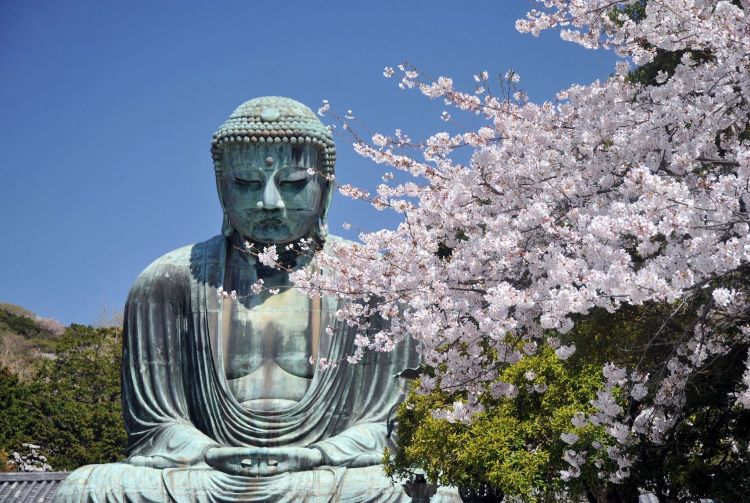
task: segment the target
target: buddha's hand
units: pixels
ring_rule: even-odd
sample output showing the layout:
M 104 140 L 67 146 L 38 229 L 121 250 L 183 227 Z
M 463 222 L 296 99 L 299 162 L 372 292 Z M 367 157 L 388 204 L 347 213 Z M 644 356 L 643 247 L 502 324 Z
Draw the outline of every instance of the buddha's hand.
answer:
M 269 476 L 287 472 L 301 471 L 313 468 L 323 463 L 323 455 L 318 449 L 295 447 L 262 448 L 244 447 L 213 447 L 206 452 L 205 461 L 209 466 L 226 473 L 253 477 Z
M 202 461 L 202 459 L 195 457 L 178 457 L 176 458 L 158 455 L 150 456 L 135 455 L 128 458 L 128 463 L 135 466 L 160 469 L 184 467 L 196 465 Z

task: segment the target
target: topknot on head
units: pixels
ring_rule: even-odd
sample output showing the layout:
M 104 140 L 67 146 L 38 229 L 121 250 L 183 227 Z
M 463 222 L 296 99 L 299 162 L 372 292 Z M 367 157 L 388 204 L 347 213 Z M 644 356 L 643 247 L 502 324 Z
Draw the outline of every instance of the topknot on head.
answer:
M 285 97 L 269 96 L 252 99 L 240 105 L 213 136 L 211 151 L 216 171 L 221 171 L 222 150 L 228 144 L 285 144 L 297 145 L 312 144 L 323 152 L 323 171 L 332 174 L 336 158 L 335 147 L 330 130 L 320 121 L 312 110 L 298 101 Z

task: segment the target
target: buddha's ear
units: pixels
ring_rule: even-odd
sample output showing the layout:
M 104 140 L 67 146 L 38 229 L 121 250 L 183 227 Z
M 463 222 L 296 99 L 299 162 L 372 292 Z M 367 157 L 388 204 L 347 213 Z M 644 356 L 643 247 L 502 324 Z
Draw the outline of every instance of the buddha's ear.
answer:
M 327 219 L 327 214 L 332 200 L 335 184 L 332 180 L 325 179 L 323 187 L 323 196 L 321 200 L 321 212 L 320 210 L 321 219 L 325 222 Z
M 228 213 L 227 213 L 223 199 L 222 186 L 222 177 L 221 164 L 215 161 L 215 167 L 216 185 L 220 204 L 222 209 L 223 215 L 223 221 L 221 231 L 224 236 L 229 237 L 233 233 L 233 229 L 230 222 Z
M 229 237 L 233 234 L 234 230 L 232 226 L 231 225 L 228 214 L 225 209 L 223 212 L 222 235 L 226 236 L 224 237 Z
M 319 216 L 309 235 L 318 245 L 321 250 L 328 236 L 327 221 L 327 213 L 329 208 L 333 193 L 334 184 L 330 181 L 324 179 L 322 187 L 322 195 L 320 203 Z

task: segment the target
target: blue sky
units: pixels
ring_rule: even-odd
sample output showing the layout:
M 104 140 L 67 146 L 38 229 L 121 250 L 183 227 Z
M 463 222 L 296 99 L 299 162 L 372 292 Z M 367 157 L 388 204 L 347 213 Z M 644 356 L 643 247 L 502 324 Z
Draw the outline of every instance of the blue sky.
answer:
M 390 132 L 399 127 L 415 139 L 447 127 L 438 119 L 445 105 L 397 88 L 397 80 L 382 77 L 383 68 L 407 60 L 428 74 L 452 76 L 458 87 L 473 88 L 472 74 L 485 70 L 496 75 L 512 68 L 521 75 L 521 86 L 533 100 L 551 99 L 557 90 L 607 76 L 613 70 L 613 54 L 589 51 L 560 40 L 555 32 L 536 38 L 515 32 L 514 23 L 532 5 L 527 0 L 486 0 L 462 3 L 442 1 L 313 2 L 207 1 L 75 1 L 0 0 L 0 301 L 20 304 L 43 316 L 52 316 L 64 323 L 96 323 L 103 308 L 120 310 L 135 276 L 154 259 L 172 249 L 210 237 L 220 232 L 221 217 L 209 151 L 211 135 L 237 105 L 255 96 L 286 95 L 317 109 L 326 98 L 341 112 L 350 109 L 374 131 Z M 340 228 L 345 221 L 365 230 L 393 224 L 394 218 L 338 196 L 334 199 L 329 224 L 332 232 L 354 239 L 357 235 Z M 356 156 L 346 138 L 338 138 L 337 180 L 371 187 L 382 175 L 382 168 Z

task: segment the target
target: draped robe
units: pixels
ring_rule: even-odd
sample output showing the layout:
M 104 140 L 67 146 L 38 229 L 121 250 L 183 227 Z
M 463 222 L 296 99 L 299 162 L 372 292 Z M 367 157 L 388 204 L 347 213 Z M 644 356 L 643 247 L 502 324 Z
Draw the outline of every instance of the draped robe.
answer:
M 242 407 L 229 389 L 224 371 L 221 338 L 230 317 L 227 302 L 217 293 L 224 280 L 228 241 L 223 235 L 207 241 L 175 250 L 152 263 L 136 280 L 126 304 L 122 376 L 124 417 L 129 440 L 129 459 L 159 456 L 175 467 L 159 469 L 126 462 L 82 467 L 71 474 L 56 495 L 57 502 L 120 502 L 339 501 L 409 501 L 398 485 L 392 485 L 383 475 L 381 465 L 362 466 L 362 459 L 381 454 L 388 443 L 386 422 L 402 394 L 394 374 L 419 363 L 411 342 L 400 343 L 393 353 L 369 353 L 359 365 L 342 364 L 324 371 L 317 369 L 303 398 L 290 409 L 272 412 L 255 411 Z M 223 473 L 201 462 L 207 449 L 217 446 L 252 447 L 313 447 L 323 452 L 324 465 L 311 470 L 255 478 Z M 310 311 L 318 330 L 318 356 L 338 361 L 354 351 L 355 329 L 334 319 L 339 300 L 331 297 L 321 297 L 319 314 Z

